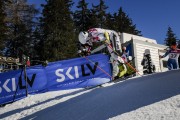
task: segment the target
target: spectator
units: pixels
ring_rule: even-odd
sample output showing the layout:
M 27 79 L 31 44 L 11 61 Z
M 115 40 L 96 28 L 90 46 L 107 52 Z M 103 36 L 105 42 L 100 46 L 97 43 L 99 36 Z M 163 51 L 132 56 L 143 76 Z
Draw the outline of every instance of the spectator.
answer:
M 180 39 L 178 42 L 178 49 L 180 49 Z M 179 55 L 178 62 L 180 66 L 180 57 Z
M 150 74 L 154 72 L 155 72 L 156 69 L 154 64 L 151 58 L 150 50 L 148 49 L 146 49 L 144 53 L 144 56 L 142 61 L 141 64 L 143 67 L 143 73 L 146 74 Z
M 175 69 L 179 69 L 179 65 L 178 60 L 180 52 L 180 51 L 177 47 L 177 46 L 176 42 L 172 42 L 172 43 L 169 50 L 162 56 L 159 57 L 162 58 L 163 58 L 167 56 L 168 54 L 169 56 L 169 58 L 167 64 L 169 70 Z

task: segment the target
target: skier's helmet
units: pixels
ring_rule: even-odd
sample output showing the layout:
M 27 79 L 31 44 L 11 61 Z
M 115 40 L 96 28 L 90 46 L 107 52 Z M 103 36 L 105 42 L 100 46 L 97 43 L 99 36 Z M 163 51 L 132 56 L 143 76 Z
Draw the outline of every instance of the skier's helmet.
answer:
M 80 32 L 79 35 L 79 42 L 82 44 L 86 44 L 86 43 L 88 40 L 88 32 Z
M 171 44 L 171 48 L 174 49 L 178 48 L 177 47 L 177 45 L 175 41 L 174 40 Z

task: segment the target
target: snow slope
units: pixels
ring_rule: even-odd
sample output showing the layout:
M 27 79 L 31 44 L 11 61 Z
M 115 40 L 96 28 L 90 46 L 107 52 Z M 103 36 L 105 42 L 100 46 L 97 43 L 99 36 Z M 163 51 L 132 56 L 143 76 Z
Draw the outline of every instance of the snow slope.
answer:
M 22 100 L 18 101 L 3 108 L 0 108 L 0 119 L 7 119 L 11 120 L 16 119 L 21 119 L 28 120 L 26 119 L 55 120 L 103 120 L 107 119 L 114 120 L 152 120 L 180 120 L 180 70 L 175 70 L 162 73 L 155 74 L 142 77 L 130 79 L 125 81 L 114 84 L 105 84 L 104 87 L 88 90 L 81 89 L 71 90 L 52 92 L 45 93 L 37 95 L 32 95 Z

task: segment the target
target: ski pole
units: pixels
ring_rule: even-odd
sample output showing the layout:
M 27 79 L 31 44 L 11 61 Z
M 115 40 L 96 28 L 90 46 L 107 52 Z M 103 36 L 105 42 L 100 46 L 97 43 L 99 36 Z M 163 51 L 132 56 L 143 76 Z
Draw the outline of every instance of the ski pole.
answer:
M 108 73 L 99 66 L 97 65 L 96 64 L 97 68 L 98 68 L 107 75 L 112 79 L 114 78 Z M 94 65 L 95 65 L 95 63 L 85 56 L 83 56 L 86 60 L 90 62 Z
M 26 88 L 26 98 L 28 95 L 28 89 L 27 78 L 26 65 L 24 65 L 24 76 Z
M 16 101 L 15 100 L 18 89 L 18 88 L 20 81 L 21 80 L 18 80 L 18 84 L 17 82 L 15 93 L 13 97 L 13 101 L 12 102 Z M 23 68 L 20 75 L 21 78 L 22 76 L 22 74 L 24 70 Z
M 142 76 L 136 69 L 127 62 L 122 58 L 125 63 L 126 64 L 134 71 L 141 76 Z M 119 53 L 116 52 L 109 43 L 105 42 L 109 47 L 112 51 L 113 49 L 113 53 L 114 51 L 121 59 L 121 55 L 120 57 Z

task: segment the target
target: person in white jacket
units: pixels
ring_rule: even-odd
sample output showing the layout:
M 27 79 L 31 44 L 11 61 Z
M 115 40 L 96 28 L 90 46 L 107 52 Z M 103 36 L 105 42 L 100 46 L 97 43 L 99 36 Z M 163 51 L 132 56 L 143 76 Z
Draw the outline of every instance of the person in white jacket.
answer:
M 110 56 L 111 56 L 110 59 L 111 62 L 113 67 L 113 79 L 118 79 L 116 78 L 122 77 L 122 73 L 120 77 L 120 75 L 119 66 L 121 64 L 123 64 L 124 70 L 125 70 L 124 75 L 127 70 L 126 66 L 124 64 L 124 60 L 120 57 L 117 54 L 117 53 L 120 54 L 122 53 L 120 39 L 118 33 L 113 30 L 109 30 L 98 28 L 93 28 L 91 29 L 90 29 L 86 32 L 80 32 L 79 35 L 79 41 L 84 48 L 85 49 L 81 50 L 83 49 L 79 50 L 80 55 L 83 52 L 85 52 L 87 56 L 88 55 L 91 53 L 91 47 L 92 47 L 94 42 L 104 42 L 105 45 L 108 49 Z

